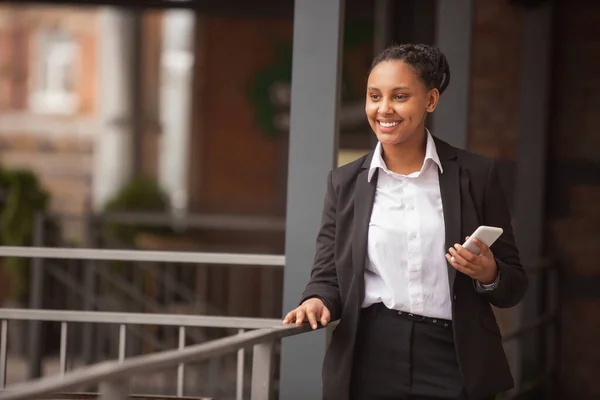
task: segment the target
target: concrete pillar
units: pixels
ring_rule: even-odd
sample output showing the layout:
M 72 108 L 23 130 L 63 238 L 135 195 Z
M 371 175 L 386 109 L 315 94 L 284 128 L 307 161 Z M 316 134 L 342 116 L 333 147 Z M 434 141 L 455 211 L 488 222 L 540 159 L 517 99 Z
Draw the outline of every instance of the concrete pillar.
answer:
M 131 67 L 135 41 L 134 28 L 134 15 L 127 11 L 111 7 L 102 9 L 99 14 L 98 21 L 97 74 L 98 133 L 95 140 L 92 191 L 92 204 L 95 209 L 100 209 L 131 178 L 132 168 L 132 146 L 133 114 L 131 82 L 134 78 L 134 71 Z
M 162 131 L 159 150 L 159 181 L 161 186 L 168 194 L 174 211 L 186 213 L 188 205 L 189 140 L 191 129 L 191 118 L 194 53 L 194 28 L 196 20 L 194 11 L 181 9 L 168 11 L 164 14 L 163 27 L 163 46 L 161 60 L 160 113 Z
M 345 0 L 303 0 L 295 2 L 293 51 L 290 132 L 288 170 L 286 229 L 283 310 L 284 315 L 297 305 L 309 277 L 315 250 L 315 240 L 320 223 L 328 173 L 336 164 L 339 123 L 343 31 Z M 325 330 L 285 339 L 283 343 L 281 366 L 280 398 L 288 400 L 321 398 L 321 367 L 326 345 Z
M 444 93 L 441 101 L 432 117 L 433 133 L 437 136 L 453 145 L 463 149 L 467 148 L 468 138 L 469 121 L 470 74 L 471 52 L 474 0 L 456 0 L 454 1 L 438 1 L 436 16 L 436 44 L 446 56 L 451 69 L 451 81 L 448 89 Z

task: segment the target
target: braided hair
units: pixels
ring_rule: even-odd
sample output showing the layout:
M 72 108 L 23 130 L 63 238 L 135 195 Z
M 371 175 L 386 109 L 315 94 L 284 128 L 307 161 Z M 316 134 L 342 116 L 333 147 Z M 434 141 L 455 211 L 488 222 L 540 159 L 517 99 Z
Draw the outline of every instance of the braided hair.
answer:
M 442 52 L 436 47 L 424 44 L 403 44 L 399 45 L 393 45 L 387 48 L 377 55 L 373 61 L 370 70 L 371 71 L 380 63 L 386 61 L 402 61 L 411 66 L 417 73 L 429 90 L 437 88 L 441 94 L 447 87 L 450 81 L 450 69 L 446 58 Z

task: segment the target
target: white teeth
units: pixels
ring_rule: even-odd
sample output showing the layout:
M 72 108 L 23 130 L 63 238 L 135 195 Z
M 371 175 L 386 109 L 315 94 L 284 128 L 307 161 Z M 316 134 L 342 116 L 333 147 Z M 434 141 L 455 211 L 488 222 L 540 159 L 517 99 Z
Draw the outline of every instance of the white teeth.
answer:
M 381 121 L 379 122 L 381 126 L 386 127 L 391 127 L 395 126 L 399 124 L 399 122 L 381 122 Z

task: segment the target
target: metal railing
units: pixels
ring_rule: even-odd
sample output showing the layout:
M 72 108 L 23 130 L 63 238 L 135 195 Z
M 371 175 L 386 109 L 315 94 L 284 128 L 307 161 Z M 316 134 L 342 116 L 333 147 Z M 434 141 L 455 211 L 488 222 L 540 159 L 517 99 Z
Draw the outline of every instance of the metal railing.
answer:
M 47 233 L 49 227 L 66 224 L 74 227 L 83 240 L 83 247 L 96 249 L 109 248 L 100 256 L 86 257 L 78 255 L 36 258 L 34 253 L 30 277 L 31 287 L 28 308 L 35 309 L 47 308 L 47 296 L 43 287 L 49 288 L 47 279 L 65 289 L 54 308 L 63 309 L 102 310 L 120 312 L 138 312 L 167 313 L 173 308 L 185 307 L 190 312 L 221 314 L 231 303 L 240 305 L 238 301 L 208 294 L 208 290 L 192 286 L 202 285 L 199 279 L 217 284 L 228 275 L 231 267 L 249 265 L 263 267 L 264 272 L 260 272 L 260 279 L 270 281 L 276 272 L 284 263 L 283 255 L 266 256 L 272 263 L 259 254 L 256 261 L 251 259 L 254 254 L 241 254 L 246 259 L 238 263 L 239 254 L 209 253 L 200 244 L 197 250 L 204 253 L 146 252 L 147 258 L 137 259 L 145 253 L 129 253 L 128 264 L 118 267 L 118 271 L 112 268 L 106 260 L 122 261 L 126 257 L 119 248 L 131 246 L 109 238 L 105 229 L 106 224 L 132 225 L 141 228 L 166 228 L 175 232 L 211 230 L 247 232 L 284 232 L 286 219 L 266 216 L 195 214 L 180 215 L 171 213 L 139 212 L 95 213 L 90 210 L 82 214 L 39 213 L 35 218 L 33 249 L 46 250 L 48 246 L 65 247 L 60 235 Z M 98 360 L 100 348 L 113 338 L 103 329 L 92 332 L 90 325 L 83 325 L 80 343 L 85 362 L 89 364 Z M 41 377 L 41 355 L 46 350 L 40 339 L 40 324 L 31 321 L 31 332 L 28 346 L 33 357 L 29 357 L 29 378 Z M 155 333 L 132 328 L 131 334 L 133 347 L 148 346 L 163 350 L 169 348 L 169 343 L 178 339 L 172 335 L 158 338 Z M 258 299 L 261 309 L 253 311 L 265 316 L 273 316 L 278 314 L 264 297 Z M 70 260 L 63 264 L 48 265 L 44 258 L 64 258 Z M 196 270 L 188 269 L 183 265 L 193 263 L 200 267 Z M 203 334 L 199 332 L 192 339 L 199 343 Z M 89 254 L 87 249 L 77 249 L 83 254 Z M 167 254 L 167 258 L 160 258 L 161 254 Z M 157 238 L 149 234 L 151 241 Z
M 285 264 L 284 256 L 274 255 L 195 252 L 139 251 L 108 249 L 96 249 L 103 244 L 99 237 L 101 225 L 107 222 L 145 226 L 176 226 L 180 228 L 198 228 L 236 230 L 279 231 L 283 225 L 279 219 L 201 215 L 191 215 L 181 220 L 169 214 L 143 213 L 86 214 L 82 216 L 46 214 L 36 215 L 34 230 L 34 246 L 25 248 L 3 247 L 0 256 L 26 257 L 34 259 L 31 265 L 29 309 L 44 309 L 44 289 L 46 277 L 50 277 L 68 290 L 68 301 L 73 301 L 73 296 L 77 297 L 75 304 L 59 306 L 58 308 L 92 310 L 99 308 L 120 311 L 163 313 L 168 311 L 140 288 L 144 276 L 152 276 L 155 282 L 164 285 L 164 293 L 175 293 L 189 304 L 204 300 L 192 296 L 188 286 L 172 278 L 175 270 L 183 271 L 186 264 L 225 266 L 255 266 L 279 269 Z M 47 237 L 45 226 L 49 220 L 65 219 L 82 221 L 84 228 L 84 243 L 89 249 L 71 248 L 67 249 L 47 247 L 49 239 L 57 246 L 55 238 Z M 30 351 L 29 364 L 29 378 L 41 377 L 41 361 L 43 350 L 40 323 L 31 322 L 28 347 Z M 97 361 L 99 345 L 108 340 L 103 329 L 93 333 L 90 325 L 84 325 L 81 337 L 81 345 L 86 363 Z M 165 343 L 159 342 L 146 331 L 131 331 L 139 346 L 143 343 L 165 350 Z M 111 270 L 105 261 L 132 261 L 131 277 L 127 278 Z M 106 285 L 121 293 L 121 300 L 116 303 L 100 296 L 99 290 L 106 290 Z M 52 267 L 46 264 L 45 259 L 62 259 L 71 261 L 63 266 Z M 214 314 L 222 311 L 208 304 L 200 303 L 205 312 L 211 309 Z M 157 280 L 157 273 L 162 273 L 164 280 Z M 170 263 L 176 263 L 182 267 L 177 267 Z M 167 269 L 167 264 L 175 267 Z
M 135 261 L 158 261 L 188 263 L 209 263 L 235 265 L 258 265 L 268 267 L 282 267 L 285 263 L 285 257 L 280 255 L 235 254 L 215 253 L 118 250 L 74 249 L 30 247 L 0 247 L 0 257 L 24 257 L 38 259 L 42 258 Z M 557 368 L 557 354 L 554 344 L 556 340 L 557 314 L 557 302 L 548 300 L 553 298 L 557 288 L 557 267 L 555 263 L 546 263 L 540 267 L 527 269 L 528 274 L 539 275 L 542 283 L 542 307 L 537 318 L 513 332 L 504 335 L 503 342 L 519 340 L 525 336 L 534 333 L 539 336 L 539 355 L 545 359 L 542 364 L 547 367 L 540 373 L 540 377 L 545 380 L 550 381 Z M 66 337 L 67 325 L 61 325 L 61 371 L 64 365 L 62 339 Z M 513 398 L 528 391 L 527 387 L 517 387 L 513 394 Z M 5 355 L 7 342 L 3 341 L 0 356 Z M 2 336 L 3 340 L 7 328 L 6 320 L 2 324 Z M 0 373 L 6 373 L 5 364 Z M 124 332 L 122 327 L 120 331 L 123 336 Z M 116 321 L 112 323 L 126 324 Z M 32 321 L 36 319 L 27 319 Z M 60 321 L 64 323 L 69 321 Z
M 253 347 L 251 400 L 262 400 L 272 398 L 273 355 L 274 343 L 282 338 L 312 331 L 309 325 L 298 326 L 283 326 L 279 320 L 272 319 L 243 318 L 208 316 L 189 316 L 122 313 L 58 311 L 40 310 L 19 310 L 5 309 L 0 311 L 1 328 L 0 335 L 0 388 L 5 390 L 0 395 L 1 400 L 21 400 L 37 398 L 99 384 L 99 394 L 101 400 L 126 400 L 129 395 L 129 380 L 136 375 L 177 367 L 177 397 L 184 396 L 184 376 L 186 363 L 197 362 L 238 351 L 237 366 L 236 399 L 243 399 L 243 375 L 245 348 Z M 60 376 L 44 378 L 15 385 L 6 391 L 5 382 L 7 367 L 7 339 L 8 323 L 12 320 L 35 321 L 52 321 L 61 323 L 60 356 Z M 96 323 L 117 324 L 119 328 L 119 359 L 81 368 L 72 372 L 67 372 L 67 344 L 69 323 Z M 125 349 L 127 326 L 132 324 L 172 326 L 179 327 L 179 349 L 147 355 L 125 358 Z M 186 327 L 215 327 L 239 329 L 239 334 L 201 344 L 185 347 Z M 246 332 L 247 328 L 254 331 Z
M 151 251 L 129 250 L 93 249 L 34 247 L 18 247 L 0 246 L 0 257 L 18 257 L 34 259 L 31 288 L 33 299 L 31 308 L 40 313 L 43 270 L 41 259 L 87 260 L 169 262 L 187 264 L 220 264 L 240 266 L 251 265 L 272 268 L 281 268 L 285 263 L 285 257 L 280 255 L 241 254 L 223 253 Z M 41 357 L 40 346 L 41 336 L 40 323 L 45 319 L 26 318 L 30 323 L 30 377 L 41 377 Z M 63 320 L 61 327 L 61 369 L 65 363 L 62 357 L 66 348 L 62 346 L 62 338 L 66 338 L 68 320 Z M 120 341 L 119 346 L 119 355 L 125 354 Z M 83 333 L 84 339 L 89 336 L 89 329 Z M 241 398 L 240 392 L 236 388 L 236 398 Z M 15 311 L 11 316 L 15 319 L 25 319 L 16 317 Z M 275 320 L 270 320 L 269 325 L 273 326 Z M 126 332 L 121 327 L 120 336 Z M 181 334 L 180 330 L 179 341 L 181 346 Z M 165 325 L 160 322 L 154 325 Z M 6 372 L 6 367 L 0 373 Z M 89 323 L 83 325 L 90 327 Z M 31 371 L 38 372 L 33 375 Z M 242 352 L 239 357 L 244 357 Z
M 191 252 L 179 252 L 136 250 L 87 249 L 69 248 L 23 247 L 0 246 L 0 257 L 15 257 L 38 258 L 65 259 L 116 261 L 159 262 L 193 263 L 214 264 L 222 264 L 244 266 L 282 267 L 285 262 L 285 255 L 268 255 L 225 253 Z

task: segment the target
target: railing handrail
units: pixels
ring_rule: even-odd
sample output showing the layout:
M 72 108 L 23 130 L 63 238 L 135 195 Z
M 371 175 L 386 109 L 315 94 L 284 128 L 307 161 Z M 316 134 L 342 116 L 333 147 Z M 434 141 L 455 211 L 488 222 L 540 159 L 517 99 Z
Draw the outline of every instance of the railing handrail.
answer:
M 0 394 L 0 400 L 25 400 L 47 395 L 51 393 L 59 393 L 103 382 L 128 380 L 132 376 L 169 368 L 173 368 L 183 363 L 196 362 L 234 352 L 240 349 L 311 331 L 311 327 L 307 324 L 300 326 L 291 325 L 260 329 L 176 350 L 171 350 L 153 354 L 128 358 L 121 362 L 115 361 L 109 361 L 78 369 L 61 377 L 53 377 L 43 378 L 33 382 L 25 382 L 12 386 L 9 391 Z
M 0 308 L 0 320 L 9 320 L 57 322 L 80 323 L 97 323 L 133 325 L 148 325 L 220 328 L 251 329 L 260 329 L 273 328 L 282 322 L 278 319 L 216 316 L 136 313 L 124 312 L 106 312 L 96 311 L 92 312 L 78 311 L 50 310 L 10 309 Z
M 65 220 L 81 220 L 90 219 L 99 222 L 108 222 L 126 224 L 132 224 L 144 226 L 157 226 L 161 227 L 175 225 L 189 228 L 254 231 L 260 231 L 283 232 L 285 229 L 285 218 L 265 215 L 261 216 L 251 215 L 238 215 L 194 213 L 187 213 L 181 217 L 168 212 L 152 212 L 121 211 L 117 212 L 107 212 L 76 214 L 49 212 L 43 213 L 46 217 Z
M 138 250 L 100 249 L 78 248 L 38 247 L 16 246 L 0 246 L 0 257 L 42 258 L 117 261 L 160 262 L 191 263 L 216 264 L 281 267 L 285 265 L 285 255 L 229 253 L 192 252 L 170 251 Z

